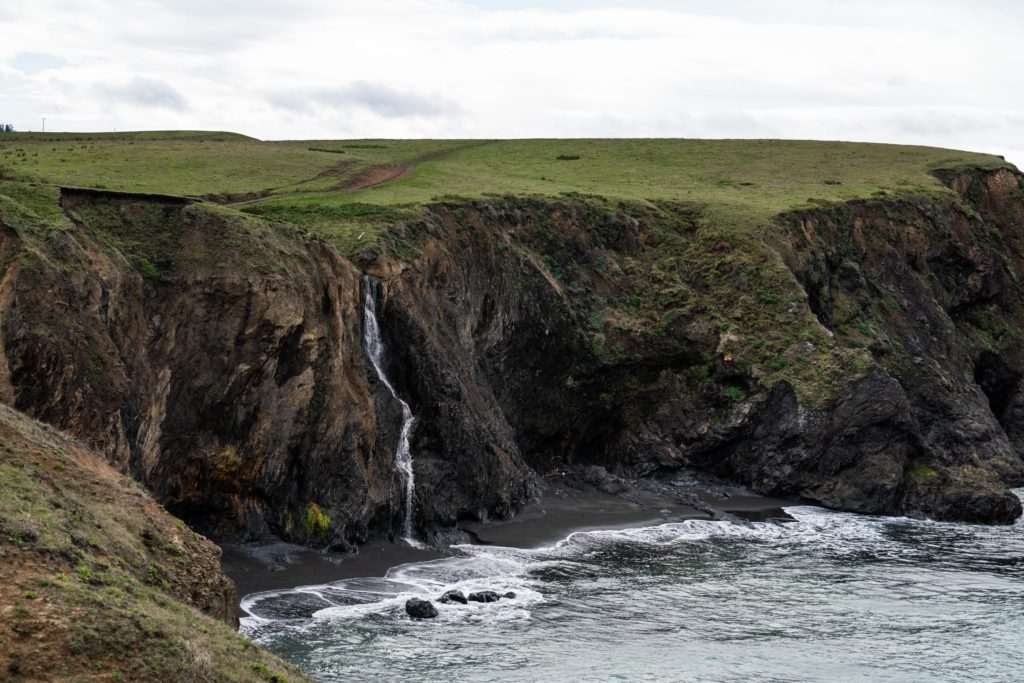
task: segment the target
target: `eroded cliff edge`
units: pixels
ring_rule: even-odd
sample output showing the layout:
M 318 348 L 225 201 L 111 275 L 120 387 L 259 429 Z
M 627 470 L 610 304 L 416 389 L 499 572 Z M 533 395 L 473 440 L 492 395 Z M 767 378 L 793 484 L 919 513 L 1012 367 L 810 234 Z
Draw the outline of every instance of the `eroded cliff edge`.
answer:
M 1024 482 L 1020 284 L 1024 205 L 1019 173 L 964 170 L 945 179 L 958 192 L 947 197 L 884 197 L 793 213 L 741 234 L 711 224 L 698 204 L 612 202 L 593 197 L 505 198 L 437 203 L 388 232 L 383 249 L 347 260 L 321 241 L 265 222 L 184 199 L 66 190 L 58 197 L 68 223 L 60 230 L 37 231 L 30 216 L 4 219 L 0 391 L 21 410 L 85 439 L 197 529 L 218 538 L 253 538 L 269 532 L 310 544 L 340 546 L 394 530 L 402 510 L 392 459 L 401 417 L 395 401 L 380 387 L 360 345 L 362 270 L 380 279 L 383 296 L 379 312 L 388 346 L 387 372 L 418 418 L 413 443 L 417 480 L 416 523 L 421 528 L 510 513 L 532 493 L 535 477 L 576 465 L 597 464 L 626 475 L 669 478 L 682 467 L 709 471 L 763 491 L 863 512 L 926 515 L 944 519 L 1006 523 L 1021 513 L 1007 486 Z

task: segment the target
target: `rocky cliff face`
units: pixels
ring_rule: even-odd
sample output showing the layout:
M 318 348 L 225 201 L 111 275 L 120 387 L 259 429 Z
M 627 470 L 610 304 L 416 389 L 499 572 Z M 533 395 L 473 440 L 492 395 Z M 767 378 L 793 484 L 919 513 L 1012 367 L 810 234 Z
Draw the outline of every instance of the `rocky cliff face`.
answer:
M 9 229 L 3 249 L 7 270 L 2 329 L 9 376 L 8 399 L 17 407 L 91 442 L 116 466 L 144 483 L 170 510 L 213 537 L 252 537 L 271 530 L 320 544 L 364 537 L 369 526 L 386 521 L 392 476 L 389 456 L 394 439 L 378 430 L 369 379 L 359 341 L 360 317 L 359 273 L 320 242 L 237 225 L 199 205 L 168 200 L 65 191 L 61 203 L 75 225 L 54 236 L 48 252 L 41 253 Z M 252 240 L 276 262 L 273 267 L 247 258 L 242 240 Z M 148 239 L 164 241 L 150 258 L 143 246 Z
M 755 279 L 700 264 L 677 264 L 682 275 L 671 281 L 652 279 L 665 251 L 698 244 L 701 253 L 732 250 L 729 244 L 702 245 L 703 225 L 690 206 L 595 208 L 587 202 L 492 201 L 438 207 L 405 238 L 422 245 L 418 256 L 381 271 L 387 282 L 390 337 L 403 340 L 401 365 L 412 401 L 429 412 L 419 442 L 424 479 L 433 482 L 425 499 L 441 500 L 455 478 L 434 463 L 491 451 L 503 458 L 521 458 L 537 472 L 595 462 L 629 476 L 667 475 L 686 466 L 711 471 L 771 494 L 803 497 L 832 507 L 871 513 L 902 513 L 972 521 L 1010 521 L 1020 514 L 1020 505 L 1005 486 L 1022 482 L 1021 449 L 1008 435 L 1018 435 L 1019 369 L 1020 290 L 1011 261 L 1021 238 L 1020 193 L 999 190 L 1019 176 L 1005 173 L 977 176 L 985 206 L 920 198 L 857 203 L 782 218 L 784 240 L 773 246 L 787 268 L 778 295 L 762 302 L 765 312 L 731 317 L 715 294 L 721 279 L 751 298 L 776 275 Z M 838 377 L 793 374 L 793 381 L 766 382 L 758 336 L 782 350 L 771 367 L 840 363 Z M 974 304 L 1005 329 L 1005 339 L 995 347 L 966 311 Z M 469 418 L 471 437 L 449 445 L 447 435 L 464 433 L 445 420 Z M 849 240 L 852 233 L 872 235 L 873 250 Z M 496 456 L 478 455 L 479 478 L 488 476 L 482 465 Z M 900 250 L 900 244 L 915 240 L 919 255 Z M 784 327 L 789 338 L 781 345 L 770 335 Z
M 397 528 L 402 501 L 392 461 L 401 418 L 398 404 L 377 380 L 361 346 L 361 269 L 379 279 L 388 377 L 413 409 L 418 528 L 509 513 L 532 493 L 535 477 L 566 466 L 595 463 L 630 475 L 669 477 L 682 468 L 703 469 L 779 494 L 862 512 L 924 514 L 946 519 L 1006 522 L 1021 512 L 1007 485 L 1021 482 L 1024 402 L 1020 380 L 1022 200 L 1019 175 L 1004 171 L 949 177 L 961 199 L 880 199 L 786 215 L 757 241 L 714 229 L 698 207 L 675 204 L 613 204 L 591 198 L 540 200 L 506 198 L 435 205 L 389 234 L 385 253 L 361 255 L 358 269 L 321 242 L 185 200 L 65 190 L 61 202 L 73 224 L 39 241 L 20 225 L 5 225 L 0 254 L 7 269 L 0 287 L 0 392 L 20 409 L 87 439 L 196 528 L 219 538 L 253 537 L 269 531 L 304 542 L 339 546 Z
M 875 361 L 896 380 L 906 400 L 911 435 L 898 510 L 926 509 L 938 517 L 972 519 L 1007 518 L 1013 506 L 1007 498 L 1005 514 L 970 496 L 968 491 L 1024 483 L 1019 405 L 1021 370 L 1024 366 L 1024 259 L 1024 197 L 1021 175 L 1003 171 L 950 174 L 945 179 L 962 201 L 945 203 L 922 197 L 854 202 L 838 208 L 790 216 L 791 240 L 786 251 L 788 260 L 808 294 L 808 302 L 815 314 L 844 344 L 867 347 Z

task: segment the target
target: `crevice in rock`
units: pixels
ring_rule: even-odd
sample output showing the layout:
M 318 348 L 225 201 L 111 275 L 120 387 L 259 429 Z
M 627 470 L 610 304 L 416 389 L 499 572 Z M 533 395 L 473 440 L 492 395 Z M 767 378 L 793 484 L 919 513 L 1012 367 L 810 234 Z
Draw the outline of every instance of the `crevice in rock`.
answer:
M 981 388 L 989 402 L 992 412 L 1000 422 L 1004 423 L 1007 411 L 1015 397 L 1022 377 L 1021 373 L 1011 369 L 1000 356 L 988 350 L 984 350 L 979 353 L 974 365 L 974 380 Z

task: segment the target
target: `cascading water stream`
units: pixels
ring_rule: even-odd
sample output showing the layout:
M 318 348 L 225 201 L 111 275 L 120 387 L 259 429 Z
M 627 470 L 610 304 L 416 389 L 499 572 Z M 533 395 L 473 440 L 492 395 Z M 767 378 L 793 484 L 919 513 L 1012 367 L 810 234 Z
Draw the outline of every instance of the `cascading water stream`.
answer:
M 383 357 L 384 347 L 379 325 L 376 315 L 376 306 L 375 285 L 370 277 L 364 277 L 364 345 L 379 379 L 388 389 L 394 398 L 402 405 L 402 424 L 400 436 L 395 455 L 395 465 L 404 480 L 405 505 L 403 523 L 403 539 L 411 545 L 418 545 L 413 537 L 413 516 L 415 487 L 412 457 L 410 449 L 410 439 L 415 420 L 410 407 L 397 393 L 383 370 Z

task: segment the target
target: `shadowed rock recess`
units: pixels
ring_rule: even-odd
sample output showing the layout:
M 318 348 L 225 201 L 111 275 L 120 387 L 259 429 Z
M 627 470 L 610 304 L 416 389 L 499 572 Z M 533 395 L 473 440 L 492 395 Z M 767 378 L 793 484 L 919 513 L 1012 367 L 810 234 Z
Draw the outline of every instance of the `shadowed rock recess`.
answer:
M 363 273 L 378 281 L 387 375 L 417 417 L 412 443 L 416 483 L 415 528 L 421 532 L 472 519 L 509 515 L 534 493 L 537 477 L 569 467 L 597 464 L 624 476 L 670 477 L 682 468 L 708 471 L 763 492 L 855 511 L 995 523 L 1010 523 L 1022 510 L 1007 486 L 1024 484 L 1024 198 L 1021 175 L 1005 169 L 952 171 L 942 178 L 956 195 L 884 197 L 784 214 L 757 230 L 731 231 L 711 224 L 701 206 L 669 202 L 613 202 L 591 197 L 544 199 L 509 197 L 436 203 L 381 236 L 378 248 L 348 261 L 323 241 L 193 200 L 64 189 L 59 201 L 71 225 L 41 237 L 21 225 L 4 223 L 0 257 L 5 268 L 0 293 L 0 396 L 18 409 L 84 440 L 150 489 L 169 510 L 214 539 L 248 539 L 271 533 L 306 544 L 343 548 L 372 536 L 399 533 L 404 499 L 392 461 L 401 423 L 401 406 L 380 383 L 361 346 Z

